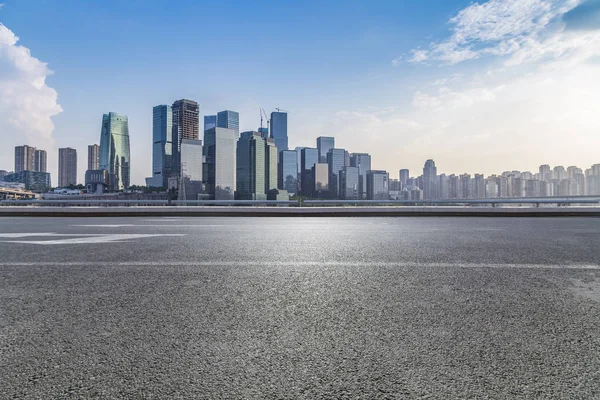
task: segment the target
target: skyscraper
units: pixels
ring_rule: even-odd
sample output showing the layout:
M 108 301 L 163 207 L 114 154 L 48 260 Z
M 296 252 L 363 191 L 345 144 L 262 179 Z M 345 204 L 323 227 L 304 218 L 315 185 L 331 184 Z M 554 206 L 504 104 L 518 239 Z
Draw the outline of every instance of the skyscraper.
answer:
M 279 152 L 290 149 L 288 147 L 288 135 L 287 116 L 287 112 L 272 112 L 271 115 L 270 125 L 271 133 L 270 131 L 271 138 L 273 138 L 276 146 Z
M 434 161 L 430 159 L 426 161 L 423 170 L 423 195 L 425 200 L 438 199 L 438 186 L 437 169 Z
M 40 150 L 36 149 L 34 153 L 34 171 L 39 172 L 47 172 L 47 152 L 44 150 Z
M 273 189 L 277 189 L 278 177 L 278 150 L 275 144 L 273 139 L 269 138 L 265 140 L 265 193 L 269 194 L 269 191 Z
M 340 171 L 344 168 L 345 164 L 345 157 L 346 151 L 343 149 L 339 149 L 333 148 L 328 151 L 327 156 L 327 160 L 329 175 L 329 189 L 333 192 L 333 196 L 340 197 L 339 183 L 339 179 Z
M 319 163 L 327 163 L 327 155 L 329 151 L 335 147 L 335 137 L 326 137 L 322 136 L 317 138 L 317 147 L 319 154 Z
M 204 129 L 203 131 L 216 127 L 217 120 L 217 116 L 215 115 L 207 115 L 209 116 L 204 116 Z
M 407 186 L 407 182 L 410 177 L 409 170 L 407 169 L 400 169 L 399 174 L 399 179 L 401 183 L 403 188 Z
M 68 148 L 60 148 L 59 150 L 58 187 L 66 187 L 77 184 L 77 154 L 75 149 L 67 147 Z
M 95 144 L 93 145 L 89 145 L 88 148 L 88 159 L 87 170 L 98 170 L 99 168 L 99 159 L 100 149 L 99 145 Z
M 182 139 L 186 139 L 199 140 L 199 115 L 200 115 L 198 102 L 186 99 L 181 99 L 173 103 L 172 108 L 172 141 L 173 145 L 171 169 L 173 173 L 179 174 L 181 170 L 180 163 L 180 159 L 181 143 Z
M 378 170 L 370 170 L 367 174 L 367 198 L 370 200 L 389 200 L 389 175 L 386 171 Z
M 358 190 L 360 199 L 367 199 L 367 190 L 366 179 L 367 173 L 371 168 L 371 155 L 364 153 L 353 153 L 350 157 L 350 166 L 354 167 L 358 167 L 359 171 L 359 186 Z
M 115 186 L 117 190 L 127 189 L 130 185 L 130 148 L 128 122 L 127 116 L 112 112 L 103 115 L 100 144 L 100 156 L 99 165 L 100 169 L 104 169 L 115 176 Z
M 181 174 L 186 178 L 192 181 L 201 182 L 203 178 L 203 149 L 201 140 L 182 139 L 181 150 Z
M 279 153 L 278 176 L 278 188 L 286 190 L 291 195 L 297 194 L 298 188 L 298 159 L 296 151 L 289 150 L 285 150 Z
M 219 200 L 219 199 L 230 200 L 234 199 L 234 194 L 236 189 L 236 185 L 237 153 L 236 155 L 237 142 L 239 138 L 237 133 L 231 129 L 217 127 L 207 130 L 204 134 L 204 149 L 205 163 L 203 171 L 206 188 L 212 199 Z
M 259 132 L 249 131 L 241 134 L 237 144 L 236 198 L 242 200 L 262 200 L 266 199 L 266 194 L 265 190 L 266 184 L 266 153 L 268 150 L 264 140 Z
M 15 146 L 15 163 L 14 172 L 17 173 L 23 171 L 34 171 L 35 153 L 35 148 L 25 145 L 21 146 Z
M 312 168 L 312 176 L 314 177 L 314 181 L 313 196 L 318 197 L 330 197 L 329 170 L 328 164 L 322 163 L 315 163 Z
M 359 167 L 345 166 L 340 173 L 340 184 L 341 198 L 348 200 L 360 199 L 359 186 Z
M 172 107 L 168 105 L 158 105 L 153 108 L 153 150 L 152 167 L 153 171 L 152 182 L 152 186 L 161 187 L 166 187 L 168 178 L 172 176 L 176 176 L 181 172 L 177 168 L 179 163 L 176 157 L 177 151 L 174 152 L 174 140 L 173 136 L 176 131 L 173 127 L 173 114 Z M 189 141 L 195 139 L 185 139 Z
M 239 138 L 239 113 L 234 111 L 226 110 L 217 113 L 216 127 L 225 128 L 233 130 Z
M 309 197 L 313 195 L 314 188 L 314 184 L 313 167 L 318 161 L 318 149 L 314 148 L 303 148 L 301 151 L 301 171 L 300 175 L 301 183 L 301 192 L 302 196 Z
M 546 165 L 541 165 L 539 168 L 539 180 L 541 181 L 545 181 L 547 182 L 552 180 L 552 171 L 550 165 L 544 164 Z

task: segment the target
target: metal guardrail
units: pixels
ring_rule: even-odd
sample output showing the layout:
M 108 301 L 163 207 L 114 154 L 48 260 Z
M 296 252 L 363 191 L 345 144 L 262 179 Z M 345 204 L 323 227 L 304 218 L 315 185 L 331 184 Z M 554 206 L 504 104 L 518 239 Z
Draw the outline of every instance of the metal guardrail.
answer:
M 538 206 L 549 204 L 564 205 L 583 204 L 600 206 L 600 197 L 587 196 L 579 197 L 554 197 L 532 198 L 472 199 L 415 200 L 171 200 L 118 200 L 114 199 L 98 200 L 77 199 L 5 200 L 0 200 L 0 206 L 62 206 L 66 207 L 75 206 L 103 206 L 107 207 L 116 206 L 240 206 L 253 206 L 257 207 L 264 206 L 304 207 L 321 206 L 447 206 L 466 205 L 513 205 L 517 204 Z

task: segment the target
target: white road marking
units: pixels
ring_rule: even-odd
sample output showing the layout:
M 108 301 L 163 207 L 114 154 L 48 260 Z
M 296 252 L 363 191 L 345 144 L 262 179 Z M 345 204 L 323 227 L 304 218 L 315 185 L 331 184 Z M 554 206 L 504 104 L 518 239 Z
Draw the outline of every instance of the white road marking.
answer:
M 228 262 L 220 261 L 195 261 L 175 262 L 167 260 L 139 261 L 124 262 L 100 261 L 68 262 L 39 261 L 35 262 L 1 262 L 0 267 L 7 266 L 100 266 L 105 263 L 111 266 L 134 267 L 142 266 L 154 267 L 159 266 L 186 267 L 190 266 L 207 267 L 259 267 L 263 266 L 288 267 L 376 267 L 413 268 L 417 267 L 434 268 L 444 268 L 503 269 L 556 269 L 579 270 L 600 270 L 600 264 L 554 264 L 550 265 L 538 264 L 505 264 L 455 263 L 448 263 L 374 262 L 342 262 L 334 261 L 330 262 L 312 261 L 288 261 L 282 262 L 272 261 L 232 261 Z M 152 236 L 164 236 L 162 235 L 148 235 Z
M 156 237 L 178 237 L 185 236 L 185 234 L 105 234 L 103 235 L 92 235 L 94 236 L 87 235 L 80 237 L 52 240 L 31 240 L 29 241 L 23 240 L 3 241 L 6 243 L 35 244 L 40 245 L 51 245 L 74 244 L 85 244 L 100 243 L 117 242 L 134 239 Z M 79 235 L 66 235 L 69 236 L 81 236 Z
M 72 234 L 63 234 L 48 232 L 33 232 L 31 233 L 0 233 L 0 238 L 14 238 L 37 237 L 60 236 L 98 236 L 98 234 L 80 234 L 76 233 Z
M 138 225 L 128 224 L 122 224 L 118 225 L 114 224 L 97 224 L 93 225 L 92 224 L 88 225 L 71 225 L 69 226 L 82 227 L 109 227 L 113 228 L 124 227 L 131 227 L 136 226 Z
M 105 227 L 109 228 L 130 227 L 166 227 L 170 228 L 185 227 L 223 227 L 227 225 L 215 225 L 193 224 L 176 224 L 178 225 L 170 224 L 146 224 L 136 225 L 132 224 L 114 225 L 102 225 L 99 224 L 95 225 L 69 225 L 76 227 Z

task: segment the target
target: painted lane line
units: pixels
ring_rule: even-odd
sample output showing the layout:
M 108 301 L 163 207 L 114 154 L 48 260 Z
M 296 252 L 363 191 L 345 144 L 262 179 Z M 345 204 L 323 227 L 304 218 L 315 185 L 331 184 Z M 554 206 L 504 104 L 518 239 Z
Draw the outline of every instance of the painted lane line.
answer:
M 108 227 L 112 228 L 125 227 L 130 227 L 137 226 L 139 225 L 127 224 L 123 224 L 119 225 L 115 224 L 101 224 L 93 225 L 95 224 L 91 224 L 89 225 L 71 225 L 69 226 L 78 227 Z
M 135 239 L 157 237 L 178 237 L 185 236 L 185 234 L 114 234 L 98 235 L 71 238 L 67 239 L 49 240 L 41 240 L 29 241 L 23 240 L 3 241 L 7 243 L 34 244 L 41 245 L 53 245 L 76 244 L 86 244 L 101 243 L 118 242 Z

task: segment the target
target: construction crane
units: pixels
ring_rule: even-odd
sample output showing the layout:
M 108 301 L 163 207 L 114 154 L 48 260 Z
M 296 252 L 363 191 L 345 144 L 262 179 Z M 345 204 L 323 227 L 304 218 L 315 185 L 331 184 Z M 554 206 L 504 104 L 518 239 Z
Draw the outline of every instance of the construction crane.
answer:
M 281 112 L 288 113 L 288 111 L 278 108 L 276 108 L 274 109 L 278 112 Z
M 267 115 L 264 109 L 262 108 L 260 108 L 260 114 L 261 122 L 260 126 L 262 132 L 262 130 L 263 128 L 263 115 L 266 120 L 267 124 L 267 131 L 269 131 L 270 120 Z

